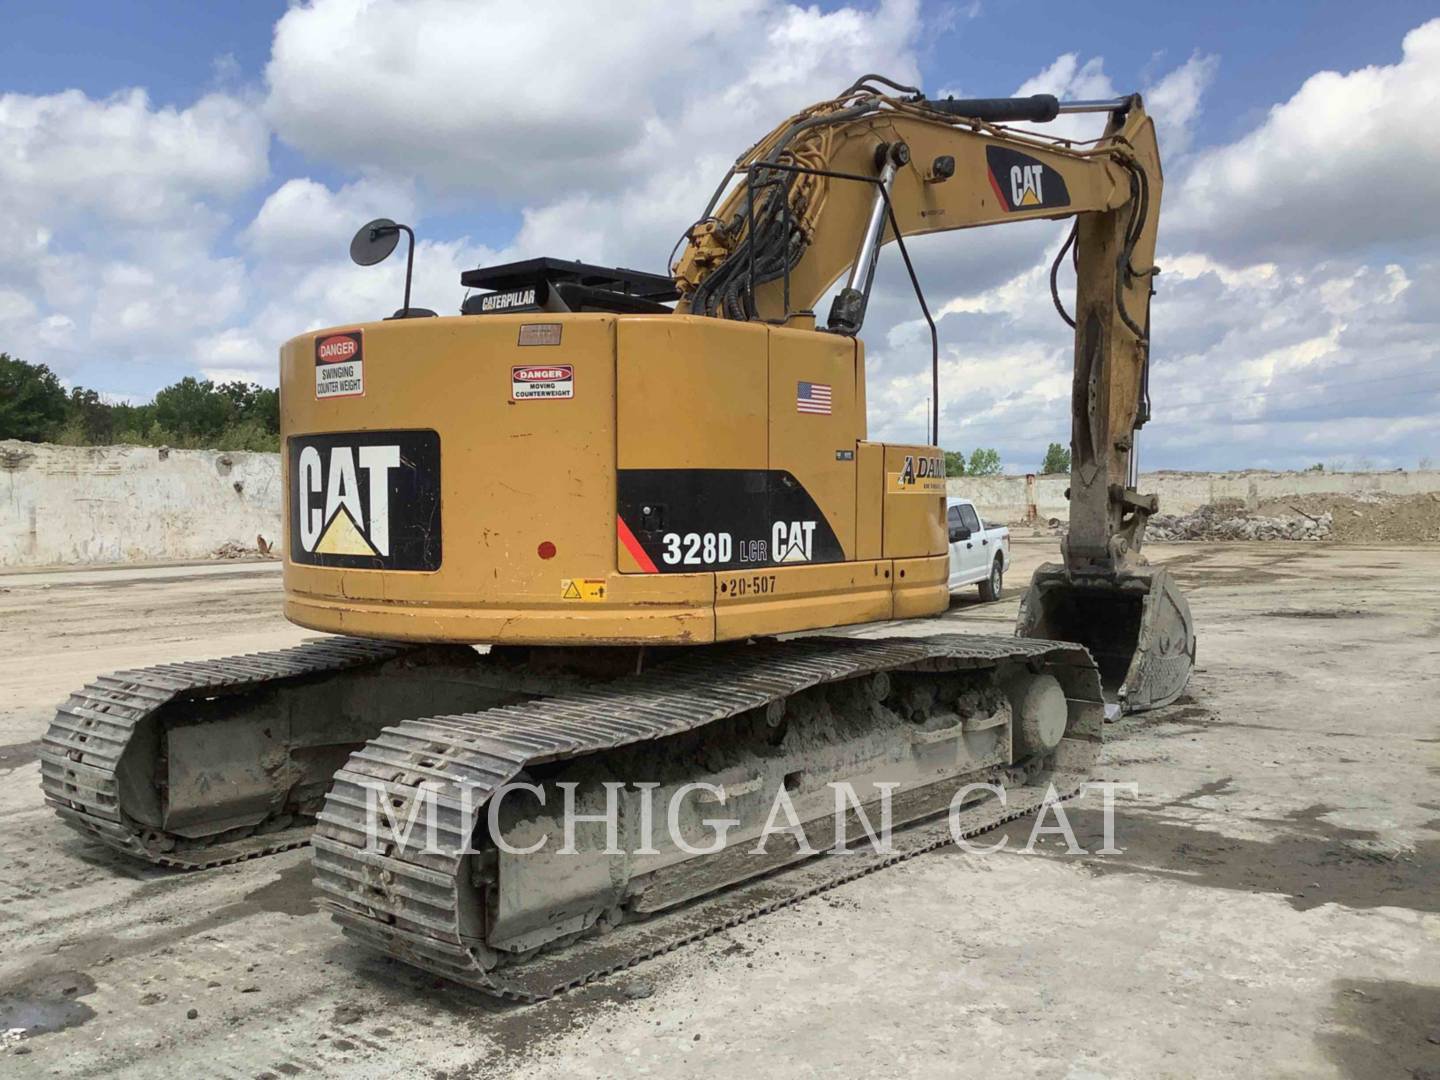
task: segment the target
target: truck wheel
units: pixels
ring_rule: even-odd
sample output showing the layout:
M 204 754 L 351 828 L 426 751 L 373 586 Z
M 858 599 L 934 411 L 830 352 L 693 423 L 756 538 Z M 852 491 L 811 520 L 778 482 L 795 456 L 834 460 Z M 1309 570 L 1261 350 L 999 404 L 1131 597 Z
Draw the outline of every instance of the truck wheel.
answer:
M 1003 584 L 1003 568 L 1002 559 L 997 557 L 992 565 L 990 574 L 987 580 L 983 581 L 979 584 L 979 594 L 982 601 L 997 601 L 1001 596 Z

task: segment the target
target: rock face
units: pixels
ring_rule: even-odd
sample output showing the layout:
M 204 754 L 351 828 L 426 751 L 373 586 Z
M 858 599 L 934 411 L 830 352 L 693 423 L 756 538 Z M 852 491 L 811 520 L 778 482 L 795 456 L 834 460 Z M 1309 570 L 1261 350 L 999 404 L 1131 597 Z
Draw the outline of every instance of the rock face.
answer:
M 1316 541 L 1332 539 L 1334 534 L 1333 513 L 1328 511 L 1312 516 L 1297 511 L 1283 516 L 1271 516 L 1247 513 L 1242 504 L 1225 502 L 1205 505 L 1188 514 L 1180 516 L 1157 514 L 1150 519 L 1145 534 L 1147 539 L 1159 541 L 1190 541 L 1194 540 L 1249 541 L 1265 540 Z

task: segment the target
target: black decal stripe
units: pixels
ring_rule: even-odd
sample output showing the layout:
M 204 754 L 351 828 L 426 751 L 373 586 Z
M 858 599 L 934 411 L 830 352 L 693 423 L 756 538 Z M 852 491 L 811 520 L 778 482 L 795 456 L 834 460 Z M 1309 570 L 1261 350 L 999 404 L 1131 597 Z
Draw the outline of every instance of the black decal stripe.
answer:
M 1070 206 L 1071 201 L 1064 178 L 1059 172 L 1036 158 L 1007 147 L 986 145 L 986 158 L 992 186 L 1006 209 L 1012 211 L 1029 211 Z M 1041 201 L 1026 205 L 1017 204 L 1012 198 L 1011 169 L 1016 166 L 1024 168 L 1039 167 L 1043 176 Z
M 660 573 L 676 573 L 797 565 L 775 561 L 772 545 L 774 523 L 812 522 L 810 564 L 846 561 L 845 553 L 828 520 L 811 495 L 791 473 L 782 470 L 710 469 L 621 469 L 617 479 L 617 511 Z M 723 562 L 693 563 L 666 563 L 664 535 L 727 534 L 732 538 L 731 558 Z

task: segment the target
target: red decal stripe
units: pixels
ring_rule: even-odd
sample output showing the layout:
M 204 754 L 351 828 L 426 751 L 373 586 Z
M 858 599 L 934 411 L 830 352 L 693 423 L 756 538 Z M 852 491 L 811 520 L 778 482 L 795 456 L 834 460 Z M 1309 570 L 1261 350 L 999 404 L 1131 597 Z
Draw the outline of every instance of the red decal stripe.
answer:
M 1011 209 L 1004 195 L 1000 184 L 992 170 L 987 169 L 987 176 L 999 202 L 1000 207 L 1008 211 Z
M 620 540 L 644 573 L 658 573 L 658 569 L 623 519 L 617 515 L 617 533 Z

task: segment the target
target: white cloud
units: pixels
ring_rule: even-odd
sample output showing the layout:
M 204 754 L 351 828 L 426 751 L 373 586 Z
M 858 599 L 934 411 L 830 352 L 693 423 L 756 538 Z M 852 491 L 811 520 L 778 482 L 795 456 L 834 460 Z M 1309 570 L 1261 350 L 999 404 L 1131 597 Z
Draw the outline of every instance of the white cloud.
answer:
M 417 212 L 413 190 L 403 182 L 365 178 L 335 191 L 312 179 L 301 177 L 289 179 L 268 196 L 253 220 L 239 236 L 246 249 L 261 259 L 300 262 L 327 259 L 344 250 L 355 230 L 366 222 L 382 216 L 408 223 Z
M 441 186 L 524 196 L 618 176 L 628 155 L 644 148 L 665 97 L 699 59 L 710 39 L 725 27 L 751 24 L 758 4 L 752 0 L 725 6 L 674 5 L 654 0 L 555 4 L 540 18 L 532 7 L 503 2 L 461 4 L 438 0 L 404 4 L 391 0 L 319 0 L 311 6 L 291 8 L 278 22 L 267 76 L 270 89 L 267 111 L 282 137 L 305 151 L 353 167 L 380 166 L 399 175 L 419 175 Z
M 1105 72 L 1103 57 L 1092 57 L 1082 62 L 1078 53 L 1063 54 L 1047 67 L 1019 85 L 1014 95 L 1051 94 L 1063 100 L 1107 100 L 1138 90 L 1142 95 L 1147 111 L 1154 119 L 1162 157 L 1168 161 L 1182 154 L 1191 142 L 1193 125 L 1199 114 L 1201 98 L 1218 70 L 1219 58 L 1197 52 L 1182 64 L 1167 72 L 1153 84 L 1117 87 Z M 1041 125 L 1020 124 L 1014 126 L 1064 138 L 1079 139 L 1093 138 L 1101 133 L 1106 119 L 1105 114 L 1063 114 L 1052 122 Z
M 0 184 L 7 197 L 29 210 L 44 209 L 51 218 L 67 219 L 83 211 L 100 211 L 110 220 L 132 224 L 159 224 L 201 196 L 234 197 L 264 178 L 267 169 L 269 132 L 256 112 L 238 99 L 222 94 L 208 94 L 187 109 L 154 108 L 142 89 L 131 89 L 97 101 L 74 89 L 48 96 L 0 94 Z
M 193 359 L 205 377 L 217 381 L 251 381 L 271 385 L 275 383 L 275 347 L 265 345 L 244 329 L 229 327 L 194 342 Z
M 319 0 L 311 6 L 293 8 L 278 22 L 268 74 L 267 111 L 281 137 L 308 153 L 354 168 L 378 167 L 393 175 L 418 177 L 438 189 L 492 195 L 533 207 L 574 193 L 613 194 L 692 167 L 697 157 L 711 159 L 711 185 L 736 153 L 783 115 L 843 89 L 859 71 L 882 70 L 913 79 L 917 69 L 909 46 L 919 24 L 916 0 L 889 0 L 873 10 L 799 8 L 768 0 L 745 0 L 723 5 L 678 5 L 662 0 L 573 0 L 552 4 L 541 19 L 528 7 L 504 1 L 459 4 L 438 0 L 402 5 L 392 0 Z
M 1144 100 L 1147 111 L 1155 120 L 1160 151 L 1163 157 L 1171 162 L 1187 151 L 1191 143 L 1193 126 L 1201 110 L 1201 100 L 1205 91 L 1213 81 L 1219 68 L 1219 57 L 1197 53 L 1183 64 L 1164 75 L 1159 81 L 1144 90 Z
M 1165 231 L 1233 259 L 1269 258 L 1280 252 L 1300 258 L 1361 251 L 1387 245 L 1434 241 L 1440 231 L 1440 83 L 1440 22 L 1438 18 L 1406 34 L 1400 62 L 1342 73 L 1327 71 L 1310 76 L 1291 99 L 1272 108 L 1264 122 L 1238 142 L 1199 153 L 1186 178 L 1168 193 L 1173 211 Z
M 0 289 L 0 325 L 29 321 L 35 317 L 38 309 L 31 298 L 17 291 Z
M 1418 314 L 1410 308 L 1417 288 L 1440 277 L 1440 269 L 1425 265 L 1420 283 L 1403 266 L 1334 261 L 1298 268 L 1273 264 L 1231 265 L 1200 253 L 1162 254 L 1163 273 L 1155 302 L 1152 386 L 1156 417 L 1141 435 L 1142 459 L 1149 467 L 1297 467 L 1352 458 L 1359 444 L 1376 466 L 1411 464 L 1440 434 L 1440 343 L 1432 304 Z M 941 336 L 949 342 L 942 368 L 942 440 L 952 446 L 995 445 L 1012 468 L 1033 468 L 1049 440 L 1066 441 L 1073 339 L 1048 303 L 1043 262 L 990 289 L 959 297 L 945 305 Z M 914 403 L 929 391 L 919 367 L 871 398 L 876 437 L 914 437 L 924 422 Z
M 731 161 L 786 114 L 837 92 L 866 70 L 918 83 L 925 24 L 916 0 L 832 8 L 753 0 L 708 8 L 643 0 L 554 3 L 543 16 L 509 2 L 322 0 L 291 8 L 278 20 L 262 104 L 250 100 L 234 62 L 218 58 L 211 92 L 187 106 L 157 106 L 139 89 L 97 100 L 80 93 L 0 96 L 0 328 L 6 350 L 49 364 L 67 378 L 124 392 L 148 390 L 187 372 L 273 383 L 278 344 L 311 328 L 386 315 L 401 305 L 403 249 L 376 268 L 351 266 L 345 247 L 358 224 L 384 214 L 419 226 L 414 304 L 454 313 L 463 269 L 542 254 L 657 270 Z M 1156 419 L 1141 440 L 1146 463 L 1190 467 L 1311 463 L 1360 452 L 1382 465 L 1440 451 L 1440 377 L 1417 377 L 1440 369 L 1440 266 L 1405 245 L 1433 238 L 1440 155 L 1440 20 L 1412 32 L 1396 64 L 1314 76 L 1243 138 L 1228 146 L 1194 149 L 1194 131 L 1223 58 L 1198 54 L 1141 82 L 1169 170 L 1154 324 Z M 909 245 L 943 335 L 944 440 L 952 446 L 996 445 L 1012 467 L 1034 467 L 1046 444 L 1067 435 L 1072 338 L 1051 307 L 1045 274 L 1069 223 L 1035 222 L 915 238 Z M 914 439 L 925 430 L 930 345 L 896 249 L 885 250 L 867 323 L 872 438 Z M 1058 56 L 1015 88 L 1076 99 L 1118 96 L 1101 56 Z M 485 233 L 488 244 L 441 236 L 426 222 L 497 207 L 519 226 Z M 267 175 L 270 126 L 316 168 L 277 180 L 254 211 L 255 190 Z M 1083 114 L 1043 129 L 1083 139 L 1098 134 L 1105 117 Z
M 195 333 L 202 328 L 219 327 L 243 311 L 246 297 L 244 265 L 237 259 L 210 259 L 202 276 L 191 276 L 182 268 L 162 268 L 117 260 L 101 267 L 92 277 L 93 304 L 88 329 L 91 343 L 101 346 L 115 346 L 138 352 L 162 353 L 187 346 Z
M 21 298 L 26 317 L 7 323 L 5 347 L 14 354 L 45 363 L 68 377 L 95 372 L 95 377 L 187 355 L 196 334 L 212 331 L 240 313 L 245 305 L 245 267 L 240 260 L 215 253 L 234 203 L 268 175 L 269 131 L 258 112 L 238 96 L 208 93 L 187 107 L 155 106 L 143 89 L 129 89 L 99 100 L 75 90 L 49 95 L 0 94 L 0 229 L 8 239 L 0 254 L 0 290 Z
M 1103 59 L 1095 56 L 1081 63 L 1077 52 L 1060 55 L 1052 64 L 1020 84 L 1014 96 L 1026 96 L 1034 94 L 1051 94 L 1058 97 L 1076 99 L 1101 99 L 1115 96 L 1115 87 L 1103 70 Z

